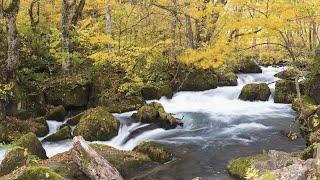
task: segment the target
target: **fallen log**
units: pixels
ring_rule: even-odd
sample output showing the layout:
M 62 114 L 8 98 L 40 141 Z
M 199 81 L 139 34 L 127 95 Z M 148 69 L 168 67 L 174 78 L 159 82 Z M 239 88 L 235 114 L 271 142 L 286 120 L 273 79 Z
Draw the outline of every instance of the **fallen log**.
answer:
M 123 180 L 122 176 L 120 174 L 116 168 L 101 156 L 87 144 L 85 140 L 80 136 L 76 136 L 73 140 L 72 156 L 73 160 L 85 174 L 89 177 L 94 180 Z

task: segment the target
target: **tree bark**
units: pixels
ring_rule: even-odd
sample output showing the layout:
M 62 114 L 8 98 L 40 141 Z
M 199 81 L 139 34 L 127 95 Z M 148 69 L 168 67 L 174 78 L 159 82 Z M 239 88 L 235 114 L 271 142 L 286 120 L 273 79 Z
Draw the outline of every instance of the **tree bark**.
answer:
M 73 26 L 76 26 L 79 20 L 82 15 L 82 12 L 85 5 L 85 0 L 80 0 L 79 4 L 76 6 L 75 12 L 73 16 L 71 21 Z
M 70 50 L 70 46 L 69 27 L 69 15 L 70 5 L 68 1 L 69 0 L 62 0 L 62 6 L 61 10 L 62 18 L 61 28 L 62 32 L 62 45 L 63 61 L 62 66 L 63 70 L 68 70 L 71 68 L 72 64 L 72 63 L 69 56 Z
M 111 11 L 111 7 L 109 3 L 106 3 L 106 12 L 105 16 L 106 20 L 105 18 L 106 26 L 106 31 L 109 36 L 112 37 L 112 26 Z
M 99 180 L 123 180 L 123 179 L 119 172 L 106 160 L 89 146 L 81 136 L 76 136 L 78 137 L 74 137 L 73 141 L 74 141 L 72 150 L 73 158 L 74 162 L 76 162 L 80 168 L 86 175 L 90 177 L 90 179 Z
M 0 100 L 0 121 L 5 119 L 6 115 L 6 111 L 5 106 L 6 104 L 4 100 Z
M 30 4 L 30 6 L 28 10 L 29 18 L 30 18 L 30 22 L 33 32 L 36 32 L 38 28 L 38 26 L 40 19 L 39 20 L 40 16 L 40 4 L 39 0 L 33 0 Z M 34 14 L 34 7 L 36 4 L 36 17 Z
M 189 15 L 185 14 L 185 18 L 186 34 L 186 39 L 187 47 L 190 48 L 194 48 L 193 37 L 193 32 L 192 28 L 191 19 Z

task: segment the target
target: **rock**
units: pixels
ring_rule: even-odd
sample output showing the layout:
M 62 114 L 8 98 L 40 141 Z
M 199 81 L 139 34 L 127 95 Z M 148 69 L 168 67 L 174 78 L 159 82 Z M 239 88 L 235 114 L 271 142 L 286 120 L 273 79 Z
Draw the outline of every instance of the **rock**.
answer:
M 89 92 L 91 84 L 91 83 L 88 79 L 75 76 L 77 77 L 62 78 L 52 82 L 45 90 L 45 98 L 47 103 L 56 106 L 62 105 L 66 108 L 80 107 L 87 106 L 89 99 Z
M 208 70 L 200 69 L 195 69 L 194 71 L 189 74 L 183 83 L 180 90 L 185 91 L 202 91 L 206 90 L 213 89 L 217 88 L 218 84 L 218 79 L 217 75 L 212 71 L 214 70 L 206 69 Z
M 260 67 L 254 60 L 250 59 L 243 59 L 239 61 L 238 70 L 238 72 L 245 73 L 262 73 L 262 69 Z
M 149 84 L 149 85 L 144 86 L 141 90 L 142 97 L 146 100 L 150 100 L 159 99 L 163 96 L 170 98 L 173 96 L 173 92 L 171 86 L 169 85 L 159 85 L 159 88 L 158 86 Z
M 43 148 L 41 143 L 38 139 L 34 133 L 30 133 L 23 135 L 21 138 L 14 142 L 14 145 L 19 146 L 23 148 L 26 148 L 30 153 L 31 154 L 37 156 L 42 159 L 46 159 L 47 157 L 45 149 Z
M 153 142 L 144 142 L 140 144 L 133 150 L 147 155 L 152 159 L 152 160 L 160 163 L 164 163 L 169 161 L 172 160 L 172 154 L 167 151 L 166 150 L 163 145 Z
M 77 125 L 80 121 L 80 120 L 82 117 L 84 113 L 82 113 L 84 112 L 80 113 L 68 119 L 67 122 L 68 125 L 73 126 Z
M 0 121 L 0 142 L 11 143 L 14 139 L 18 139 L 21 135 L 31 132 L 35 133 L 38 137 L 42 137 L 48 134 L 49 132 L 49 128 L 47 123 L 45 119 L 43 118 L 39 118 L 24 120 L 20 120 L 13 118 L 7 118 L 6 120 Z
M 238 83 L 237 82 L 238 77 L 237 76 L 237 75 L 233 72 L 224 73 L 222 72 L 218 74 L 218 86 L 237 86 Z
M 73 146 L 72 150 L 73 154 L 73 158 L 74 162 L 76 162 L 81 170 L 91 179 L 95 180 L 106 179 L 111 179 L 120 180 L 124 179 L 122 177 L 116 168 L 100 155 L 86 143 L 84 139 L 80 136 L 74 138 Z
M 26 165 L 26 162 L 28 158 L 28 153 L 26 153 L 25 149 L 20 147 L 15 147 L 6 153 L 5 157 L 1 163 L 0 168 L 0 177 L 10 173 L 11 172 L 17 168 Z
M 51 169 L 47 167 L 30 167 L 21 175 L 16 179 L 19 180 L 36 180 L 36 179 L 40 180 L 44 179 L 53 180 L 63 180 L 64 178 L 55 172 Z
M 144 102 L 143 97 L 142 99 L 141 95 L 134 95 L 126 96 L 122 94 L 107 93 L 109 94 L 104 94 L 104 95 L 100 97 L 98 105 L 101 106 L 103 106 L 107 108 L 108 112 L 113 113 L 121 113 L 136 110 L 143 106 Z
M 263 83 L 259 84 L 248 84 L 244 86 L 239 97 L 239 99 L 247 101 L 254 101 L 258 100 L 262 101 L 266 101 L 268 100 L 271 93 L 270 89 L 266 83 Z
M 137 121 L 145 123 L 152 123 L 156 124 L 161 128 L 168 129 L 172 129 L 177 127 L 178 126 L 182 126 L 183 124 L 180 120 L 174 117 L 170 114 L 165 112 L 165 111 L 163 107 L 160 103 L 153 102 L 140 108 L 137 113 L 134 113 L 132 117 L 136 119 Z
M 69 126 L 66 126 L 62 128 L 55 133 L 45 138 L 44 141 L 55 142 L 55 141 L 59 141 L 67 139 L 72 138 L 71 129 Z
M 131 174 L 136 174 L 137 172 L 138 171 L 148 167 L 154 164 L 148 156 L 140 153 L 139 152 L 129 151 L 122 151 L 106 145 L 96 144 L 90 144 L 91 147 L 99 154 L 112 164 L 121 174 L 124 178 L 130 177 Z
M 275 77 L 285 80 L 290 80 L 294 81 L 296 76 L 300 74 L 299 70 L 298 70 L 294 68 L 289 68 L 285 69 L 285 70 L 278 73 L 274 75 Z
M 316 104 L 320 104 L 320 74 L 316 75 L 312 78 L 310 85 L 311 85 L 310 90 L 310 96 L 318 103 Z
M 293 81 L 283 80 L 279 80 L 278 82 L 277 80 L 275 87 L 274 102 L 277 103 L 283 103 L 288 104 L 292 103 L 292 102 L 296 95 L 296 89 L 295 82 Z
M 109 140 L 117 135 L 119 127 L 119 123 L 115 117 L 113 117 L 113 115 L 109 113 L 105 107 L 96 107 L 98 108 L 93 108 L 86 111 L 84 113 L 74 131 L 74 135 L 77 136 L 83 136 L 83 138 L 89 141 L 103 140 L 104 141 Z
M 66 115 L 66 111 L 64 107 L 61 105 L 59 106 L 54 107 L 47 113 L 46 117 L 48 120 L 52 120 L 61 121 L 59 122 L 64 121 L 65 115 Z

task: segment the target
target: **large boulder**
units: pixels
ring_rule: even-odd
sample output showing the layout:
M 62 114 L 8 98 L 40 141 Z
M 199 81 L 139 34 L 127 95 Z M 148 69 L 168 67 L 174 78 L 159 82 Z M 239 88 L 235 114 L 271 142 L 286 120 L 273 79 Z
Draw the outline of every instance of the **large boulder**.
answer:
M 160 163 L 164 163 L 169 161 L 172 160 L 172 154 L 167 151 L 164 147 L 164 146 L 158 143 L 152 142 L 144 142 L 140 144 L 133 150 L 147 155 L 152 159 L 152 160 Z
M 47 141 L 52 142 L 59 141 L 72 138 L 72 134 L 71 133 L 72 131 L 70 127 L 68 126 L 64 126 L 64 127 L 60 129 L 55 133 L 45 138 L 44 141 Z
M 320 103 L 320 74 L 316 75 L 312 78 L 310 85 L 311 83 L 310 91 L 310 95 L 319 105 Z
M 259 84 L 248 84 L 244 86 L 239 97 L 239 99 L 247 101 L 254 101 L 258 100 L 262 101 L 266 101 L 268 100 L 271 93 L 270 89 L 266 83 L 263 83 Z
M 98 105 L 106 107 L 108 112 L 113 113 L 122 113 L 124 112 L 136 110 L 142 106 L 143 106 L 144 102 L 144 101 L 141 95 L 131 95 L 127 96 L 120 93 L 116 94 L 112 92 L 104 92 L 99 99 L 99 101 Z
M 284 103 L 288 104 L 292 103 L 293 100 L 296 96 L 296 88 L 295 83 L 294 81 L 284 80 L 279 80 L 278 82 L 277 80 L 275 87 L 274 102 L 277 103 Z
M 239 61 L 238 68 L 238 72 L 245 73 L 262 73 L 262 69 L 261 68 L 254 60 L 247 58 L 245 59 L 243 59 Z
M 285 69 L 285 70 L 278 73 L 274 75 L 275 77 L 285 80 L 295 80 L 295 77 L 300 74 L 299 70 L 298 70 L 294 68 L 289 68 Z
M 50 108 L 49 112 L 47 113 L 46 118 L 49 120 L 54 120 L 59 121 L 61 122 L 62 120 L 63 122 L 66 114 L 66 111 L 64 107 L 61 105 L 59 106 L 58 106 Z
M 80 120 L 74 131 L 74 135 L 77 136 L 83 136 L 84 139 L 89 141 L 104 140 L 109 140 L 117 135 L 119 127 L 119 123 L 115 117 L 107 111 L 107 108 L 103 107 L 96 107 L 98 108 L 93 108 L 86 111 L 85 111 Z
M 48 134 L 49 132 L 49 128 L 47 123 L 45 119 L 43 118 L 34 118 L 26 120 L 20 120 L 13 118 L 8 118 L 0 122 L 0 142 L 9 143 L 18 138 L 22 135 L 31 132 L 35 133 L 38 137 L 42 137 Z
M 26 153 L 25 149 L 20 147 L 14 147 L 14 148 L 7 152 L 4 159 L 2 161 L 0 165 L 0 177 L 10 173 L 11 172 L 17 168 L 26 165 L 26 162 L 28 158 L 28 153 Z
M 185 80 L 183 80 L 183 83 L 180 90 L 185 91 L 201 91 L 206 90 L 213 89 L 217 88 L 218 84 L 218 78 L 214 71 L 210 69 L 205 69 L 207 70 L 201 69 L 195 69 L 189 74 Z
M 42 159 L 46 159 L 47 157 L 46 152 L 41 143 L 34 133 L 30 133 L 23 135 L 21 138 L 14 142 L 14 145 L 19 146 L 26 149 L 30 152 L 30 154 L 37 156 Z
M 180 120 L 176 118 L 169 113 L 166 113 L 163 107 L 160 103 L 153 102 L 140 108 L 137 113 L 135 113 L 131 116 L 134 118 L 138 121 L 144 123 L 151 123 L 156 124 L 161 128 L 168 129 L 172 129 L 177 127 L 178 126 L 182 126 L 183 124 Z
M 167 84 L 161 85 L 156 85 L 148 84 L 143 87 L 142 87 L 141 91 L 142 97 L 146 100 L 160 99 L 163 96 L 167 96 L 165 97 L 171 98 L 173 96 L 173 92 L 171 86 Z
M 237 75 L 233 72 L 222 72 L 217 74 L 218 76 L 218 86 L 237 86 L 237 79 L 238 79 Z

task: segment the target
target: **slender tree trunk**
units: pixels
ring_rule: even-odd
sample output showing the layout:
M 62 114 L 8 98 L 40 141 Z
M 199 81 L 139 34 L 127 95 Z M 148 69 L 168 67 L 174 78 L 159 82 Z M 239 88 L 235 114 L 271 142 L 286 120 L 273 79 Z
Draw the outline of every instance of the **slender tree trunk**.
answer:
M 112 26 L 111 7 L 109 3 L 106 3 L 106 12 L 105 17 L 106 27 L 106 31 L 109 36 L 112 37 Z
M 68 1 L 69 0 L 62 0 L 62 9 L 61 7 L 62 21 L 61 25 L 62 33 L 62 51 L 64 59 L 63 60 L 62 66 L 63 70 L 68 70 L 71 68 L 72 64 L 72 63 L 69 56 L 70 50 L 70 46 L 69 27 L 69 15 L 70 5 Z
M 4 100 L 0 100 L 0 121 L 4 119 L 5 119 L 6 115 L 6 102 Z
M 187 47 L 190 48 L 194 48 L 193 37 L 193 32 L 192 28 L 191 19 L 189 15 L 185 14 L 185 19 L 186 33 L 186 37 Z
M 316 49 L 318 44 L 318 38 L 316 37 L 318 37 L 317 33 L 318 35 L 317 30 L 317 23 L 316 22 L 312 22 L 312 43 L 313 49 Z
M 28 10 L 30 21 L 31 27 L 34 33 L 37 32 L 39 22 L 40 14 L 40 4 L 39 0 L 33 0 L 30 4 L 30 6 Z M 36 15 L 34 15 L 34 8 L 36 5 Z
M 173 44 L 171 48 L 171 55 L 174 59 L 175 61 L 176 59 L 176 54 L 177 56 L 176 51 L 177 37 L 176 33 L 177 35 L 177 25 L 178 21 L 177 12 L 177 0 L 172 0 L 172 1 L 174 5 L 174 10 L 172 11 L 173 19 L 171 23 L 171 39 L 173 40 Z
M 85 2 L 85 0 L 80 0 L 79 4 L 76 6 L 74 15 L 73 16 L 71 22 L 74 27 L 76 26 L 79 21 L 81 16 L 82 16 L 82 12 L 85 5 L 86 0 Z

